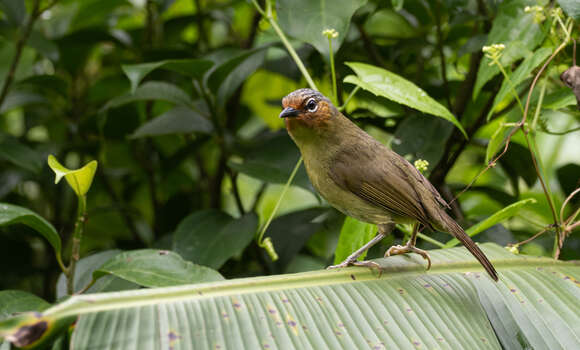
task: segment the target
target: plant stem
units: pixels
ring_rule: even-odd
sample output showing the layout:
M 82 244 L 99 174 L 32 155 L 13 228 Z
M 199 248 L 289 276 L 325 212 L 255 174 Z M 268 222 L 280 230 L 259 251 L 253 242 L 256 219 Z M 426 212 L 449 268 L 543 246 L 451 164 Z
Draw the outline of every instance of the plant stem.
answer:
M 259 246 L 263 248 L 266 246 L 263 242 L 263 237 L 265 233 L 272 221 L 281 204 L 282 200 L 295 176 L 302 163 L 303 159 L 304 158 L 300 157 L 288 179 L 283 189 L 273 210 L 268 219 L 260 231 L 257 240 Z
M 515 98 L 523 114 L 524 108 L 519 97 L 514 85 L 507 73 L 499 61 L 500 60 L 496 58 L 495 60 L 494 58 L 494 62 L 501 72 L 504 77 L 504 78 L 508 83 L 510 87 L 510 90 Z
M 335 71 L 334 56 L 332 45 L 332 39 L 329 35 L 328 39 L 329 45 L 329 54 L 331 71 L 332 87 L 333 98 L 333 102 L 336 106 L 337 102 L 338 104 L 337 91 L 336 75 Z
M 32 11 L 26 24 L 18 38 L 15 48 L 15 53 L 10 65 L 10 66 L 0 93 L 0 105 L 1 107 L 8 94 L 10 88 L 14 80 L 16 71 L 18 67 L 24 46 L 28 39 L 36 21 L 40 15 L 44 10 L 40 10 L 40 0 L 34 0 Z
M 341 111 L 345 109 L 347 105 L 350 101 L 355 95 L 359 90 L 360 88 L 361 87 L 357 85 L 351 92 L 345 101 L 343 105 L 338 108 L 339 111 Z
M 419 237 L 425 241 L 437 246 L 441 248 L 445 248 L 445 245 L 442 243 L 426 235 L 419 232 L 417 232 L 417 237 Z
M 303 63 L 290 43 L 286 36 L 278 25 L 272 14 L 271 5 L 271 0 L 266 0 L 266 11 L 263 10 L 259 5 L 256 0 L 252 0 L 252 2 L 260 14 L 261 14 L 267 19 L 274 30 L 286 48 L 292 58 L 295 62 L 310 87 L 315 90 L 318 90 L 314 82 Z
M 67 279 L 67 293 L 71 296 L 74 292 L 74 283 L 76 264 L 80 258 L 80 248 L 84 226 L 86 219 L 86 196 L 78 196 L 78 201 L 77 216 L 74 229 L 71 251 L 71 258 L 69 266 L 65 275 Z

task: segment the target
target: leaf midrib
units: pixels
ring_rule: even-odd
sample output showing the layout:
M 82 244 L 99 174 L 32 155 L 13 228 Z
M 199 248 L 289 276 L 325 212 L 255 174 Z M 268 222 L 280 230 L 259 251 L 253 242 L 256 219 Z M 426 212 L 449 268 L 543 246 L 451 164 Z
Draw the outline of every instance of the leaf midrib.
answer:
M 339 270 L 328 271 L 324 270 L 293 274 L 247 278 L 190 285 L 131 291 L 74 296 L 66 301 L 47 310 L 44 315 L 57 318 L 109 310 L 145 306 L 165 302 L 175 302 L 183 300 L 198 300 L 225 296 L 293 289 L 318 286 L 402 278 L 407 278 L 414 275 L 429 274 L 476 272 L 483 273 L 481 265 L 476 261 L 443 262 L 433 266 L 430 271 L 425 271 L 420 257 L 398 257 L 375 260 L 380 263 L 388 260 L 412 258 L 416 264 L 400 266 L 387 265 L 381 277 L 377 279 L 377 273 L 366 268 L 352 267 Z M 565 262 L 544 258 L 514 258 L 492 259 L 497 270 L 507 269 L 511 270 L 539 266 L 544 267 L 548 266 L 576 265 L 578 262 Z

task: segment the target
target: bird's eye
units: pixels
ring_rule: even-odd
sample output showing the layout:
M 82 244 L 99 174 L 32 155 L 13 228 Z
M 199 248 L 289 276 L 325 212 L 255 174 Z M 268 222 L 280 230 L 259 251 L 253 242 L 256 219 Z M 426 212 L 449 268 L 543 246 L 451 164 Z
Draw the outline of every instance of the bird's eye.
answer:
M 315 99 L 312 98 L 307 102 L 306 107 L 307 111 L 312 113 L 316 111 L 318 107 L 317 103 L 316 103 Z

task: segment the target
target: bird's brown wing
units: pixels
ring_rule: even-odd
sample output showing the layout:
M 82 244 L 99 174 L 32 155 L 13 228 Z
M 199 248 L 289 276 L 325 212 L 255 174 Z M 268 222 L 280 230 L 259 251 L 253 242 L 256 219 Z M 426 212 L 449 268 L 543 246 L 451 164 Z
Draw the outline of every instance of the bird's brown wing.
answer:
M 330 164 L 329 175 L 336 184 L 374 205 L 382 208 L 401 218 L 412 218 L 430 227 L 427 211 L 423 207 L 425 192 L 433 191 L 440 197 L 430 184 L 411 164 L 394 152 L 381 145 L 374 144 L 374 148 L 370 153 L 364 148 L 347 148 L 338 153 Z M 431 202 L 436 197 L 431 193 Z M 353 166 L 353 160 L 356 160 L 356 166 Z

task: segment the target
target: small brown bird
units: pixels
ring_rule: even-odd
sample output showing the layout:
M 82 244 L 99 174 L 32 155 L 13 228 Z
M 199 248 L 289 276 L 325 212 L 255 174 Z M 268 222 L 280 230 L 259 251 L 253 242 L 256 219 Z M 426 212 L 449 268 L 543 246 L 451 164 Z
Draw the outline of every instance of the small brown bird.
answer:
M 428 253 L 415 247 L 418 222 L 431 229 L 448 232 L 462 242 L 481 264 L 494 280 L 498 280 L 497 272 L 491 263 L 480 249 L 464 231 L 444 210 L 448 205 L 433 186 L 413 165 L 366 133 L 347 118 L 322 94 L 312 89 L 299 89 L 289 94 L 282 101 L 283 109 L 279 116 L 285 119 L 287 131 L 302 153 L 306 170 L 315 189 L 333 206 L 345 214 L 362 221 L 378 225 L 378 235 L 356 251 L 340 264 L 329 268 L 352 266 L 378 266 L 370 261 L 356 261 L 360 255 L 387 235 L 393 230 L 396 223 L 415 223 L 411 240 L 404 246 L 392 246 L 385 255 L 413 252 L 420 254 L 428 261 L 428 269 L 431 263 Z

